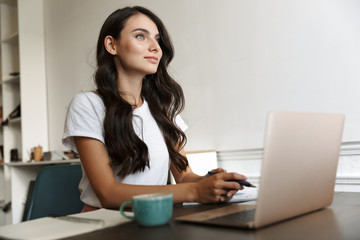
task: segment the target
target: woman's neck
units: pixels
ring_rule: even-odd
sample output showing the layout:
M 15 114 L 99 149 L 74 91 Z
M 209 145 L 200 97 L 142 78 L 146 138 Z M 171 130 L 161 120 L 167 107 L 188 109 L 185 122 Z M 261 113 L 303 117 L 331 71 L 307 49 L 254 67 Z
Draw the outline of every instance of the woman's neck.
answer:
M 122 98 L 126 101 L 131 105 L 132 105 L 134 109 L 139 107 L 143 105 L 143 100 L 141 96 L 142 85 L 143 79 L 144 76 L 132 76 L 132 77 L 124 75 L 120 76 L 120 74 L 119 73 L 118 84 L 119 92 Z
M 141 107 L 143 103 L 143 100 L 140 94 L 139 98 L 138 96 L 137 98 L 131 95 L 126 93 L 122 93 L 120 92 L 121 97 L 133 107 L 133 109 L 135 109 Z

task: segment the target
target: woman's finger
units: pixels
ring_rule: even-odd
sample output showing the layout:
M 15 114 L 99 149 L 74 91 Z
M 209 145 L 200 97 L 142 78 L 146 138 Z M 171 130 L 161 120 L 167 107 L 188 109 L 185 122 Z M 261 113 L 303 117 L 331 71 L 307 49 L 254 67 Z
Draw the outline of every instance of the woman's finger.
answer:
M 244 175 L 232 172 L 233 173 L 226 173 L 222 174 L 222 179 L 227 181 L 234 180 L 245 180 L 247 179 L 245 175 L 244 177 Z
M 235 190 L 231 190 L 227 192 L 226 195 L 227 197 L 231 197 L 231 198 L 235 195 L 237 195 L 235 194 L 239 191 Z
M 217 169 L 212 169 L 211 172 L 214 173 L 222 173 L 222 172 L 226 173 L 227 171 L 225 169 L 221 168 L 215 168 Z

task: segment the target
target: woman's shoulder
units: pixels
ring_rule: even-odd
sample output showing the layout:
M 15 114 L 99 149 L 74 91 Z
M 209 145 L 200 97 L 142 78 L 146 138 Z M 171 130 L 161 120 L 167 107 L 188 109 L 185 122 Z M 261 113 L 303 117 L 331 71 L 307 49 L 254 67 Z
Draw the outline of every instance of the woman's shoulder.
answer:
M 101 100 L 101 98 L 99 94 L 95 91 L 83 91 L 74 95 L 73 100 L 74 101 L 83 101 Z
M 71 105 L 74 106 L 82 106 L 93 105 L 101 107 L 103 106 L 103 102 L 99 94 L 94 91 L 90 91 L 86 92 L 82 91 L 74 95 L 73 100 L 72 98 Z
M 77 93 L 73 98 L 68 108 L 68 114 L 67 112 L 68 117 L 76 118 L 78 117 L 81 119 L 86 119 L 84 118 L 102 120 L 105 113 L 105 107 L 100 96 L 95 92 L 80 92 L 82 93 Z

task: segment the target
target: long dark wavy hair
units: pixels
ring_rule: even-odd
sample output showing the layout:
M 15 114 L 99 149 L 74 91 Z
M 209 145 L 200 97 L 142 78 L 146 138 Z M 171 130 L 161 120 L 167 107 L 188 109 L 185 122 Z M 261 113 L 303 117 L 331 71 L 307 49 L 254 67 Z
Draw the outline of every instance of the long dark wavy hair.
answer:
M 157 123 L 164 137 L 171 161 L 179 172 L 184 171 L 188 165 L 187 159 L 178 152 L 186 144 L 186 137 L 184 133 L 175 123 L 175 117 L 184 109 L 184 97 L 182 89 L 178 83 L 168 74 L 167 68 L 174 55 L 174 50 L 169 36 L 162 21 L 153 13 L 149 10 L 142 7 L 136 6 L 115 10 L 106 20 L 101 29 L 97 45 L 97 69 L 95 73 L 95 81 L 98 93 L 101 97 L 104 103 L 106 110 L 104 122 L 105 143 L 112 165 L 119 166 L 120 171 L 116 174 L 121 178 L 140 171 L 144 171 L 146 167 L 150 167 L 149 162 L 149 155 L 147 146 L 135 133 L 132 122 L 133 118 L 133 106 L 123 99 L 120 94 L 118 89 L 118 72 L 114 60 L 114 56 L 107 52 L 104 46 L 104 40 L 107 35 L 111 36 L 115 39 L 119 39 L 123 28 L 130 17 L 136 14 L 143 14 L 150 18 L 156 25 L 158 29 L 160 37 L 159 44 L 163 53 L 156 74 L 147 75 L 143 80 L 141 95 L 145 98 L 148 103 L 150 111 Z

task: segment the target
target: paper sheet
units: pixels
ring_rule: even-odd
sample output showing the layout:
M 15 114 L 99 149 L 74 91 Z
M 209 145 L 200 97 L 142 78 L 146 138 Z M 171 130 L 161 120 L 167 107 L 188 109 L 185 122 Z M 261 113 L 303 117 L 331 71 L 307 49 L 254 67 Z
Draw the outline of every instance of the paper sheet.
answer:
M 239 203 L 244 202 L 257 200 L 258 194 L 258 189 L 256 188 L 246 188 L 243 190 L 238 192 L 229 202 L 232 203 Z
M 24 222 L 17 224 L 4 226 L 0 227 L 0 238 L 11 239 L 43 240 L 58 239 L 68 237 L 93 231 L 104 228 L 110 227 L 132 221 L 120 215 L 120 212 L 115 210 L 100 209 L 94 211 L 71 215 L 71 216 L 89 219 L 97 219 L 102 220 L 101 223 L 87 222 L 80 222 L 68 221 L 63 219 L 47 217 Z M 127 215 L 132 215 L 132 213 L 127 213 Z
M 258 189 L 256 188 L 244 188 L 246 189 L 237 192 L 237 194 L 227 203 L 240 203 L 244 202 L 257 200 L 258 193 Z M 182 204 L 185 206 L 188 205 L 198 205 L 202 203 L 192 202 L 187 202 Z

